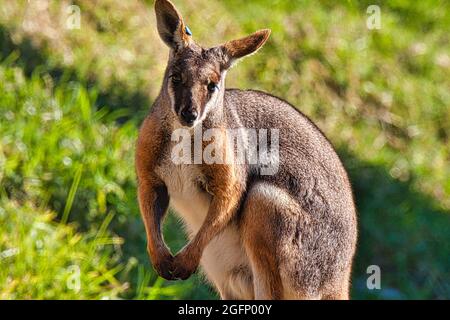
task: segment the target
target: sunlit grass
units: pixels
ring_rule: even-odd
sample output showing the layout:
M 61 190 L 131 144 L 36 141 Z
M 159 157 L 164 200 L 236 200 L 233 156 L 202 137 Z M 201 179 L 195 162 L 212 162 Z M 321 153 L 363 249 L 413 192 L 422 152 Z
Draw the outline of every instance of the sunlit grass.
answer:
M 116 275 L 123 267 L 112 259 L 112 245 L 121 243 L 121 239 L 114 237 L 105 237 L 105 234 L 95 234 L 91 232 L 85 234 L 77 233 L 72 226 L 54 222 L 55 213 L 35 206 L 29 203 L 17 203 L 3 199 L 0 203 L 0 224 L 2 228 L 0 235 L 0 280 L 1 286 L 0 299 L 113 299 L 126 289 L 126 285 L 118 281 Z

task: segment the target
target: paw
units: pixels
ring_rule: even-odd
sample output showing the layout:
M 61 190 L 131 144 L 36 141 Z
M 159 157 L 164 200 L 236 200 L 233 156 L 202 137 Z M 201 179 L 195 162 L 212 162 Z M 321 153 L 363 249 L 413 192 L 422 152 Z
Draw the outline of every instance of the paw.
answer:
M 174 258 L 172 266 L 171 274 L 174 278 L 182 280 L 185 280 L 189 278 L 196 270 L 198 266 L 198 259 L 193 258 L 189 255 L 185 254 L 184 255 L 183 252 L 174 257 Z
M 161 253 L 156 256 L 157 257 L 153 256 L 153 260 L 151 257 L 152 257 L 149 250 L 149 254 L 152 262 L 153 267 L 158 274 L 159 275 L 163 278 L 167 280 L 175 280 L 171 273 L 173 262 L 173 257 L 169 252 Z
M 181 280 L 185 280 L 187 279 L 196 271 L 196 267 L 184 266 L 180 265 L 176 265 L 172 271 L 171 270 L 171 275 L 173 278 L 174 279 Z
M 175 280 L 178 278 L 173 277 L 171 270 L 172 270 L 172 261 L 170 260 L 163 260 L 153 264 L 153 266 L 158 275 L 167 280 Z

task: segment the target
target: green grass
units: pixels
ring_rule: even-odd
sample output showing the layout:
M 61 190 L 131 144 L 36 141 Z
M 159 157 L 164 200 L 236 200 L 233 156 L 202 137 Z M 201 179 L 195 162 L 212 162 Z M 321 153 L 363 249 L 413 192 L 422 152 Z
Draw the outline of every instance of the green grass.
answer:
M 115 298 L 126 289 L 126 284 L 118 281 L 115 275 L 124 268 L 119 264 L 114 263 L 115 257 L 109 255 L 113 253 L 112 246 L 121 244 L 121 239 L 116 237 L 107 237 L 104 232 L 80 234 L 76 232 L 72 226 L 54 222 L 55 213 L 48 210 L 36 207 L 29 203 L 18 203 L 2 200 L 0 211 L 0 222 L 2 226 L 2 232 L 0 236 L 0 276 L 2 287 L 0 294 L 1 299 L 29 299 L 33 298 L 44 299 L 108 299 Z
M 185 282 L 167 282 L 156 276 L 148 262 L 144 231 L 137 207 L 134 165 L 134 146 L 138 126 L 158 92 L 167 53 L 157 34 L 150 1 L 130 1 L 106 0 L 96 5 L 87 0 L 73 1 L 82 8 L 81 30 L 68 30 L 62 26 L 63 4 L 51 0 L 49 10 L 44 10 L 33 2 L 0 0 L 0 298 L 128 298 L 141 299 L 218 298 L 198 275 Z M 382 29 L 368 31 L 366 24 L 368 1 L 228 1 L 176 1 L 199 43 L 213 45 L 269 26 L 273 31 L 270 40 L 260 52 L 241 63 L 228 74 L 228 87 L 262 89 L 285 98 L 311 117 L 334 143 L 350 173 L 359 210 L 360 236 L 353 278 L 352 294 L 354 298 L 450 299 L 450 142 L 450 55 L 450 14 L 447 1 L 424 1 L 413 3 L 398 0 L 381 2 Z M 185 241 L 182 229 L 174 217 L 169 217 L 164 232 L 173 250 L 181 248 Z M 382 290 L 370 291 L 365 287 L 366 267 L 372 264 L 380 265 L 382 275 Z M 74 290 L 73 272 L 80 270 L 80 290 Z

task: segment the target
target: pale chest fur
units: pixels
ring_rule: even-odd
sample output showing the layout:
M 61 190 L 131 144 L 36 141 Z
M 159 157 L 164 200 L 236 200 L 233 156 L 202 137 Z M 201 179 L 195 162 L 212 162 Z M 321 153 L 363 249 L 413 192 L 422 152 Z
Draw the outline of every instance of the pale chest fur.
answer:
M 167 187 L 170 198 L 170 206 L 184 221 L 190 237 L 193 237 L 200 228 L 207 214 L 211 202 L 212 196 L 201 187 L 205 182 L 198 165 L 176 165 L 170 162 L 156 168 L 156 172 L 165 183 Z M 201 265 L 208 278 L 218 287 L 229 286 L 228 281 L 228 276 L 234 269 L 248 265 L 248 261 L 241 243 L 238 228 L 234 225 L 230 225 L 223 233 L 219 235 L 210 242 L 203 252 L 201 260 Z

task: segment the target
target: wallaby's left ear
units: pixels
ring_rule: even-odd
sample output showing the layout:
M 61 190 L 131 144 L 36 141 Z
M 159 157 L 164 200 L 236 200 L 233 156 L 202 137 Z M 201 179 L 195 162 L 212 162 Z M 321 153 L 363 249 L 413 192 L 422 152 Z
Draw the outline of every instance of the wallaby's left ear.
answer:
M 236 40 L 230 41 L 221 46 L 223 52 L 225 57 L 224 66 L 226 69 L 230 67 L 239 59 L 244 57 L 248 55 L 254 54 L 257 50 L 261 48 L 270 36 L 271 30 L 269 29 L 264 29 L 256 32 L 244 38 Z
M 161 38 L 168 46 L 176 51 L 183 48 L 188 46 L 192 40 L 190 31 L 185 25 L 183 19 L 181 15 L 177 10 L 175 6 L 168 0 L 156 0 L 155 5 L 155 10 L 157 21 L 157 27 Z

